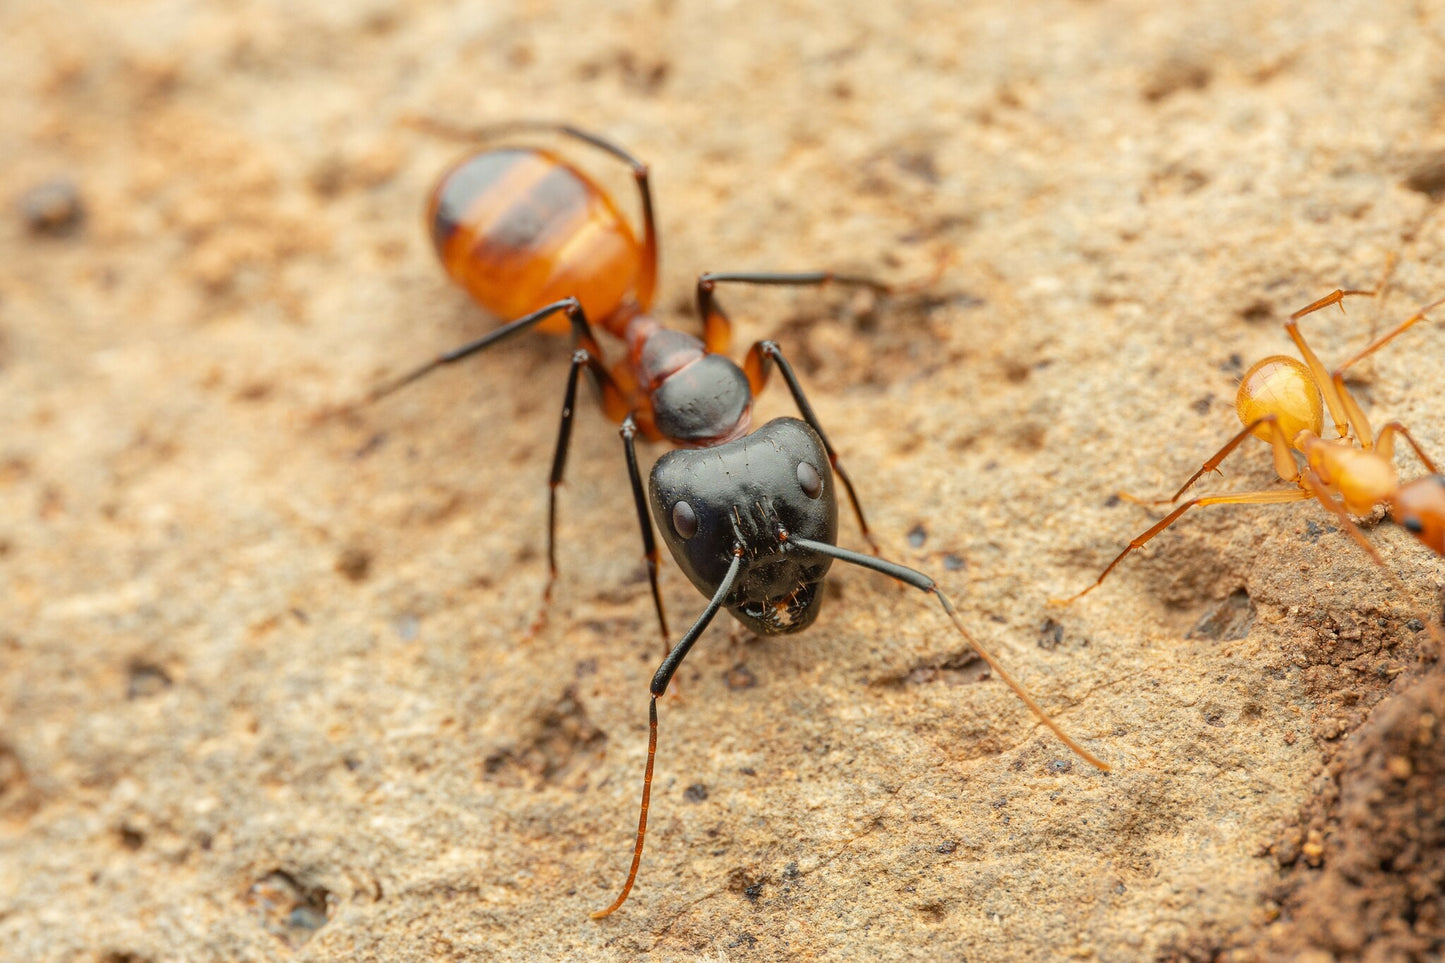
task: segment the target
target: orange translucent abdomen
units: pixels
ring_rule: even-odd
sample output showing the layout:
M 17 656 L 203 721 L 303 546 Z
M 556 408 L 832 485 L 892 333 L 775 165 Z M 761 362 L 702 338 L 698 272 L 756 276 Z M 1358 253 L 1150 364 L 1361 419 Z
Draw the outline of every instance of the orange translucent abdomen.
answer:
M 487 310 L 501 320 L 511 320 L 567 297 L 577 297 L 590 321 L 619 335 L 628 317 L 640 310 L 634 296 L 644 254 L 632 229 L 610 198 L 589 178 L 548 151 L 526 148 L 509 148 L 472 155 L 445 172 L 428 201 L 427 218 L 433 242 L 448 275 Z M 542 330 L 561 333 L 570 329 L 566 317 L 560 314 L 537 326 Z
M 1251 367 L 1242 378 L 1236 398 L 1237 414 L 1246 426 L 1269 414 L 1274 414 L 1287 442 L 1297 447 L 1296 438 L 1305 429 L 1317 435 L 1322 431 L 1323 407 L 1321 396 L 1306 366 L 1294 358 L 1278 355 L 1262 359 Z M 1252 433 L 1268 443 L 1270 437 L 1266 426 L 1257 426 Z

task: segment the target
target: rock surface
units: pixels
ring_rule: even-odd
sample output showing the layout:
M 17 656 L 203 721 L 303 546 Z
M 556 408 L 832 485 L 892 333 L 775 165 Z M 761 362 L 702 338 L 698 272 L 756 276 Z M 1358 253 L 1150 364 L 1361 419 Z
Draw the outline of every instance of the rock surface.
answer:
M 1421 4 L 847 3 L 462 4 L 20 3 L 0 6 L 0 199 L 0 908 L 0 958 L 29 961 L 571 959 L 1145 959 L 1387 959 L 1441 951 L 1441 683 L 1422 618 L 1439 620 L 1442 563 L 1394 526 L 1367 526 L 1397 586 L 1315 505 L 1207 509 L 1178 523 L 1070 608 L 1047 603 L 1084 585 L 1158 513 L 1113 496 L 1168 493 L 1234 432 L 1233 383 L 1254 358 L 1292 350 L 1280 322 L 1335 287 L 1372 288 L 1396 257 L 1388 296 L 1309 317 L 1306 333 L 1329 363 L 1445 291 L 1445 11 Z M 866 572 L 836 567 L 819 623 L 799 637 L 757 641 L 720 618 L 664 700 L 649 846 L 632 901 L 605 922 L 586 918 L 616 894 L 630 852 L 646 738 L 646 686 L 660 653 L 616 432 L 590 405 L 581 413 L 561 505 L 561 575 L 547 627 L 526 642 L 545 576 L 546 477 L 566 363 L 559 339 L 520 341 L 347 417 L 320 417 L 395 372 L 492 324 L 445 281 L 420 230 L 420 205 L 437 172 L 462 149 L 423 121 L 470 124 L 520 117 L 572 120 L 617 138 L 652 164 L 664 258 L 660 314 L 691 325 L 691 278 L 701 270 L 832 268 L 880 275 L 908 289 L 883 300 L 844 292 L 729 292 L 738 349 L 769 336 L 787 348 L 860 490 L 886 556 L 936 575 L 970 627 L 1114 770 L 1102 775 L 1069 754 L 979 662 L 928 599 Z M 1352 370 L 1352 385 L 1376 423 L 1405 421 L 1430 453 L 1445 453 L 1445 329 L 1432 321 Z M 1276 486 L 1265 449 L 1251 441 L 1210 488 Z M 704 605 L 669 563 L 663 589 L 676 632 Z M 630 179 L 602 164 L 596 173 L 630 203 Z M 791 412 L 775 386 L 763 416 Z M 863 547 L 845 511 L 842 544 Z

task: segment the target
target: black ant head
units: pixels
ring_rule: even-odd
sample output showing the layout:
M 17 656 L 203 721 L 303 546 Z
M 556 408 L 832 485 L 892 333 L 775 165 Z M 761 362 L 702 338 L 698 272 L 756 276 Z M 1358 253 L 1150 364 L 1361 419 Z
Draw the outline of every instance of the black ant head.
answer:
M 789 534 L 832 544 L 837 540 L 837 508 L 830 462 L 818 435 L 801 420 L 780 417 L 744 437 L 717 446 L 670 451 L 658 460 L 649 478 L 653 514 L 674 559 L 701 593 L 710 597 L 717 591 L 732 561 L 736 546 L 742 549 L 742 567 L 724 604 L 741 623 L 758 634 L 781 634 L 802 630 L 815 620 L 821 605 L 822 580 L 833 560 L 789 543 Z

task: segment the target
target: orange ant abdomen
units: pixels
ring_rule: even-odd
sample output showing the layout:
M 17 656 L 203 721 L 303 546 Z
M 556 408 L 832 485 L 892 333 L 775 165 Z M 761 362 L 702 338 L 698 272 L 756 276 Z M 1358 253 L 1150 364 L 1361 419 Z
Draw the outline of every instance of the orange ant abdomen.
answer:
M 589 319 L 617 334 L 628 318 L 648 306 L 637 304 L 636 291 L 645 253 L 633 230 L 609 196 L 590 178 L 549 151 L 531 148 L 503 148 L 470 155 L 446 171 L 432 192 L 427 207 L 427 220 L 434 245 L 448 275 L 490 313 L 505 320 L 521 316 L 566 297 L 577 297 Z M 566 316 L 559 314 L 538 325 L 540 329 L 562 334 L 570 329 Z

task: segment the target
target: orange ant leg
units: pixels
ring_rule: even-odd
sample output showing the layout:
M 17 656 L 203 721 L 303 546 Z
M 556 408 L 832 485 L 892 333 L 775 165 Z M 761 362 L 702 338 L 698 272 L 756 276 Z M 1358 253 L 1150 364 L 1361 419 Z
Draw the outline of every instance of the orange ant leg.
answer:
M 756 394 L 765 384 L 771 365 L 776 363 L 804 420 L 818 435 L 829 458 L 833 470 L 846 491 L 863 535 L 874 555 L 879 555 L 880 549 L 867 524 L 854 487 L 804 393 L 796 375 L 777 344 L 769 339 L 754 343 L 746 356 L 744 368 Z
M 1445 303 L 1445 298 L 1441 298 L 1421 308 L 1414 314 L 1391 330 L 1376 339 L 1341 364 L 1335 371 L 1336 376 L 1340 375 L 1351 366 L 1367 357 L 1419 322 L 1427 319 L 1429 312 Z
M 1277 415 L 1266 415 L 1247 424 L 1211 457 L 1168 499 L 1142 499 L 1120 492 L 1121 498 L 1139 505 L 1167 504 L 1175 502 L 1202 477 L 1211 472 L 1217 472 L 1219 464 L 1259 427 L 1266 424 L 1272 425 L 1271 442 L 1275 449 L 1275 468 L 1282 478 L 1292 480 L 1298 472 L 1289 453 L 1289 445 L 1278 426 Z M 1282 443 L 1284 451 L 1279 450 Z
M 1362 549 L 1393 578 L 1381 556 L 1350 516 L 1342 503 L 1334 498 L 1328 488 L 1313 469 L 1307 469 L 1301 474 L 1300 484 L 1307 495 L 1314 498 L 1332 514 L 1356 543 Z M 1403 584 L 1397 584 L 1396 589 L 1404 590 Z
M 733 550 L 732 560 L 727 571 L 705 610 L 660 665 L 650 685 L 649 718 L 649 743 L 645 767 L 638 826 L 632 862 L 623 888 L 615 900 L 608 907 L 590 914 L 593 919 L 604 918 L 619 909 L 627 899 L 636 880 L 644 847 L 658 733 L 657 701 L 667 690 L 673 675 L 696 641 L 713 619 L 728 594 L 740 570 L 743 556 L 742 539 L 738 535 L 739 540 Z
M 737 272 L 717 273 L 711 272 L 700 275 L 697 281 L 696 293 L 699 317 L 703 324 L 705 349 L 711 353 L 726 353 L 731 343 L 731 323 L 726 314 L 716 302 L 714 293 L 717 283 L 742 283 L 762 285 L 817 286 L 833 283 L 863 286 L 885 295 L 893 290 L 884 283 L 865 277 L 826 272 L 778 273 Z M 755 394 L 761 391 L 761 384 L 753 379 L 751 370 L 749 376 Z
M 658 250 L 648 166 L 622 147 L 598 135 L 564 123 L 522 120 L 474 127 L 458 126 L 435 118 L 424 117 L 410 119 L 411 125 L 445 137 L 462 140 L 487 140 L 520 132 L 546 132 L 573 138 L 609 154 L 630 166 L 640 194 L 643 226 L 643 254 L 640 273 L 635 283 L 635 298 L 640 309 L 645 312 L 650 309 L 654 296 L 657 274 Z
M 1314 471 L 1307 469 L 1301 476 L 1300 483 L 1306 491 L 1320 502 L 1335 517 L 1350 536 L 1382 570 L 1402 598 L 1410 597 L 1409 589 L 1369 541 L 1341 503 L 1331 496 L 1329 490 Z M 1423 610 L 1417 610 L 1417 615 L 1437 644 L 1445 642 L 1439 626 L 1423 615 Z
M 1409 318 L 1356 353 L 1335 369 L 1332 375 L 1332 382 L 1344 405 L 1351 428 L 1364 449 L 1369 450 L 1373 443 L 1372 429 L 1362 409 L 1349 392 L 1344 383 L 1344 373 L 1349 367 L 1372 354 L 1420 321 L 1426 319 L 1428 312 L 1445 302 L 1442 298 L 1422 308 Z
M 1388 460 L 1393 458 L 1394 447 L 1393 436 L 1398 433 L 1405 439 L 1430 474 L 1439 476 L 1440 472 L 1433 460 L 1426 454 L 1413 436 L 1403 424 L 1397 421 L 1388 423 L 1384 426 L 1375 442 L 1376 451 Z
M 1307 500 L 1313 497 L 1312 493 L 1299 488 L 1258 491 L 1196 498 L 1183 503 L 1150 528 L 1134 539 L 1109 564 L 1094 583 L 1074 595 L 1064 599 L 1050 599 L 1051 603 L 1057 605 L 1070 604 L 1098 587 L 1112 570 L 1128 555 L 1151 540 L 1191 508 L 1222 504 L 1279 504 Z
M 1284 328 L 1298 348 L 1330 412 L 1338 437 L 1346 437 L 1348 420 L 1347 411 L 1328 372 L 1318 357 L 1309 346 L 1298 326 L 1298 320 L 1330 305 L 1339 304 L 1343 313 L 1343 299 L 1348 296 L 1374 296 L 1375 292 L 1369 291 L 1338 289 L 1330 294 L 1293 313 Z

